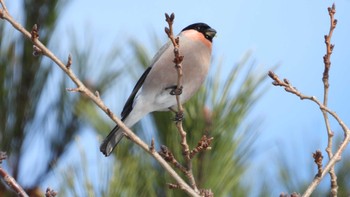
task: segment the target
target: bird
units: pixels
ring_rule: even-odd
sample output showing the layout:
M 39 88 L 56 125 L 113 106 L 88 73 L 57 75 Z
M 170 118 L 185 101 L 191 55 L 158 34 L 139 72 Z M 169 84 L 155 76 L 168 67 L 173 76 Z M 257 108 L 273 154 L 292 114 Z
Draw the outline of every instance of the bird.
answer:
M 162 46 L 151 61 L 150 66 L 146 69 L 137 82 L 126 102 L 121 113 L 121 119 L 127 127 L 131 127 L 139 121 L 146 115 L 155 111 L 166 111 L 174 109 L 177 104 L 176 99 L 172 92 L 177 86 L 177 81 L 178 77 L 174 62 L 174 45 L 169 41 Z M 182 92 L 180 95 L 180 101 L 183 103 L 190 99 L 203 83 L 208 73 L 211 61 L 212 46 L 212 42 L 217 32 L 207 24 L 202 22 L 192 24 L 184 28 L 177 36 L 179 39 L 179 51 L 184 57 L 182 63 L 182 69 L 183 73 L 182 80 Z M 117 124 L 110 132 L 100 145 L 100 150 L 106 157 L 109 156 L 120 141 L 126 134 Z

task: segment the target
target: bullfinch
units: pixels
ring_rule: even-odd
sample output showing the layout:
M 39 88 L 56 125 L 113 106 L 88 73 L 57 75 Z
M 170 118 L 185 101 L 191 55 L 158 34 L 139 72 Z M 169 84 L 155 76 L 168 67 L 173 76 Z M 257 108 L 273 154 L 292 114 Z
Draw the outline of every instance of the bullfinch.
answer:
M 176 98 L 171 92 L 177 85 L 178 75 L 173 61 L 174 57 L 173 46 L 169 40 L 157 53 L 151 62 L 151 64 L 144 72 L 136 84 L 131 94 L 126 102 L 121 114 L 122 120 L 126 126 L 131 127 L 147 114 L 156 111 L 165 111 L 171 109 L 177 105 Z M 178 36 L 180 41 L 179 50 L 184 57 L 182 64 L 183 75 L 182 82 L 182 92 L 179 100 L 183 103 L 190 99 L 203 83 L 207 75 L 211 61 L 212 41 L 217 31 L 204 23 L 195 23 L 184 28 Z M 100 146 L 100 150 L 105 156 L 109 156 L 120 141 L 126 134 L 116 125 L 104 140 Z

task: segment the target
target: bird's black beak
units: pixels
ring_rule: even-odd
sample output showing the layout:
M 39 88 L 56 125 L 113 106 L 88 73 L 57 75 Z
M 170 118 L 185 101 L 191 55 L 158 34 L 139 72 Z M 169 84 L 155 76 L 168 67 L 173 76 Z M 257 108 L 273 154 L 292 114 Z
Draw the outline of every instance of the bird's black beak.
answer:
M 207 28 L 209 29 L 206 29 L 205 34 L 206 36 L 211 38 L 211 40 L 214 36 L 215 38 L 216 33 L 217 33 L 215 29 L 211 28 Z

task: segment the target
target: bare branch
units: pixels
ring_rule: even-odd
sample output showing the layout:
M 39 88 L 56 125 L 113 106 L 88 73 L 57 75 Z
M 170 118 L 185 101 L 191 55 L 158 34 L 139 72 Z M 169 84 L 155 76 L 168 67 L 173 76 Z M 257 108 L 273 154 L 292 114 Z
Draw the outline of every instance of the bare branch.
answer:
M 184 56 L 180 56 L 179 46 L 180 42 L 179 37 L 175 38 L 173 32 L 173 27 L 172 27 L 175 16 L 173 13 L 169 16 L 166 12 L 165 16 L 169 28 L 165 28 L 165 31 L 168 37 L 171 41 L 174 47 L 174 55 L 175 57 L 173 61 L 175 63 L 175 67 L 178 75 L 177 86 L 174 92 L 173 92 L 176 97 L 177 102 L 178 110 L 176 114 L 176 126 L 181 136 L 181 143 L 183 151 L 183 155 L 184 155 L 187 166 L 187 171 L 186 176 L 188 177 L 192 187 L 198 194 L 199 192 L 193 175 L 192 168 L 192 162 L 190 156 L 190 151 L 189 146 L 188 146 L 186 137 L 187 133 L 184 130 L 182 125 L 183 111 L 183 107 L 180 100 L 180 95 L 182 92 L 182 79 L 183 75 L 182 66 L 181 64 L 183 60 Z
M 331 62 L 330 58 L 334 48 L 334 45 L 331 44 L 331 39 L 335 28 L 337 23 L 337 20 L 333 18 L 336 12 L 335 5 L 333 3 L 332 7 L 328 7 L 328 11 L 330 19 L 330 26 L 328 35 L 324 35 L 326 47 L 326 53 L 323 58 L 324 62 L 324 70 L 322 79 L 324 86 L 324 93 L 323 104 L 324 106 L 328 106 L 328 102 L 329 82 L 329 71 L 331 66 Z M 326 151 L 330 160 L 333 156 L 332 150 L 333 144 L 333 137 L 334 135 L 331 129 L 330 123 L 329 121 L 328 114 L 326 111 L 322 110 L 322 112 L 324 119 L 328 136 L 328 142 L 326 150 Z M 331 178 L 331 195 L 333 196 L 337 196 L 338 187 L 337 182 L 337 177 L 335 173 L 334 166 L 333 166 L 330 171 L 329 173 Z
M 339 116 L 334 112 L 330 110 L 327 106 L 323 105 L 315 96 L 309 96 L 302 94 L 299 90 L 298 92 L 297 88 L 292 86 L 288 79 L 283 79 L 283 82 L 273 71 L 269 71 L 268 75 L 271 79 L 275 80 L 271 83 L 276 86 L 280 86 L 284 87 L 285 91 L 294 94 L 303 100 L 305 99 L 310 100 L 314 102 L 319 106 L 321 111 L 323 110 L 330 114 L 339 124 L 342 128 L 344 132 L 345 135 L 349 134 L 349 129 Z

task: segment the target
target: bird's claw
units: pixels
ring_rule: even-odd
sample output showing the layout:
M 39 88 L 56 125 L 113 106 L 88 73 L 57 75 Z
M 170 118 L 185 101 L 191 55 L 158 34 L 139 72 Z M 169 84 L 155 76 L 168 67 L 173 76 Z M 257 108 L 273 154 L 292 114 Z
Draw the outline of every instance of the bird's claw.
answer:
M 170 92 L 171 95 L 181 95 L 182 93 L 183 86 L 182 88 L 182 86 L 178 88 L 175 84 L 174 86 L 167 87 L 166 89 L 172 89 Z
M 184 117 L 184 113 L 182 112 L 176 112 L 175 117 L 174 121 L 175 120 L 177 122 L 178 122 L 182 121 Z

